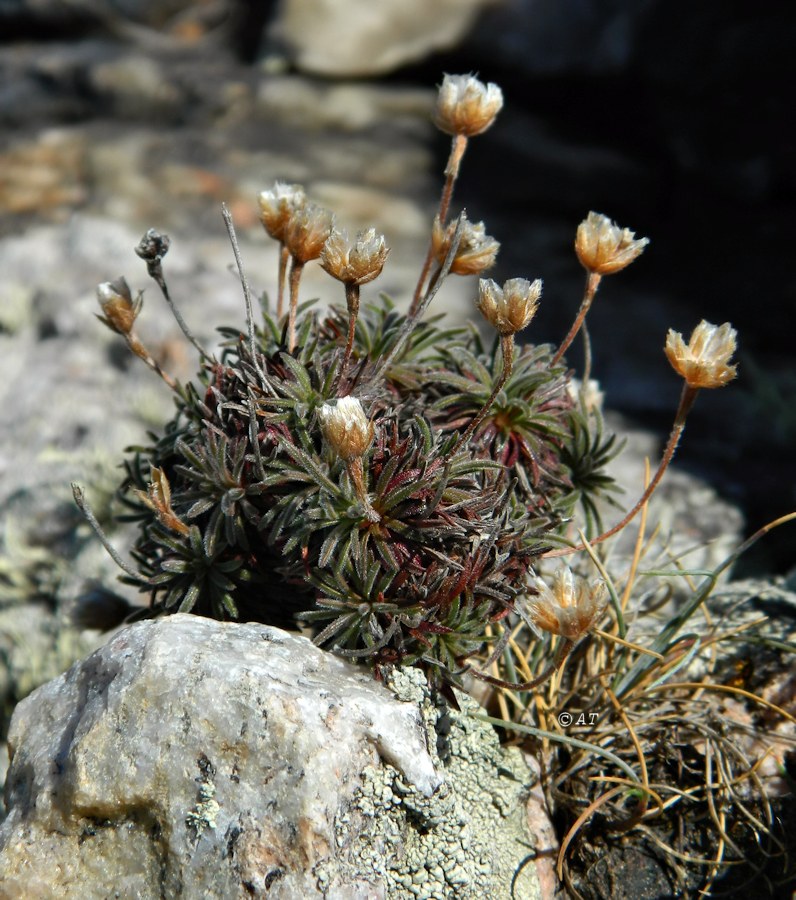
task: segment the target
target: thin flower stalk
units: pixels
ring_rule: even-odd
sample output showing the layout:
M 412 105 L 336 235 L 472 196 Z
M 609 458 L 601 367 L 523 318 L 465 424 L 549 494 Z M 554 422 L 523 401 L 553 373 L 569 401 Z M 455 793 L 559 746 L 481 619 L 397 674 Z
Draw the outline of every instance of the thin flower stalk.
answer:
M 329 211 L 313 203 L 306 202 L 293 209 L 284 230 L 284 241 L 291 257 L 291 264 L 289 276 L 290 303 L 289 307 L 287 344 L 289 353 L 295 349 L 296 339 L 295 333 L 300 281 L 304 266 L 310 261 L 320 257 L 325 243 L 333 229 L 333 216 Z
M 551 361 L 551 365 L 557 364 L 580 330 L 598 289 L 602 277 L 619 272 L 633 262 L 643 251 L 649 242 L 647 238 L 635 238 L 635 233 L 626 228 L 620 228 L 606 216 L 592 211 L 580 224 L 576 232 L 575 250 L 581 264 L 587 272 L 586 286 L 579 310 L 574 322 Z
M 368 420 L 359 400 L 349 395 L 338 399 L 334 404 L 323 404 L 318 412 L 322 433 L 329 446 L 343 461 L 355 492 L 365 510 L 366 519 L 377 523 L 381 518 L 370 503 L 365 482 L 363 458 L 373 441 L 375 429 L 373 423 Z
M 576 317 L 566 336 L 561 343 L 551 361 L 551 366 L 557 365 L 580 331 L 589 310 L 591 306 L 602 278 L 600 274 L 593 272 L 587 272 L 586 281 L 583 297 Z
M 542 289 L 541 278 L 531 282 L 526 279 L 517 278 L 506 281 L 502 287 L 490 279 L 480 279 L 478 306 L 481 313 L 500 335 L 502 359 L 502 371 L 487 401 L 470 423 L 453 448 L 451 455 L 468 442 L 486 416 L 499 393 L 505 385 L 512 373 L 514 350 L 514 335 L 526 327 L 536 314 Z
M 285 244 L 286 229 L 293 215 L 306 201 L 304 189 L 299 185 L 290 185 L 277 181 L 272 188 L 259 194 L 260 218 L 266 233 L 279 243 L 279 260 L 276 315 L 280 320 L 283 313 L 285 280 L 290 253 Z
M 510 377 L 513 365 L 514 345 L 513 333 L 500 336 L 502 358 L 503 362 L 501 374 L 496 382 L 488 399 L 478 413 L 471 421 L 448 455 L 452 456 L 469 441 L 488 413 L 498 395 Z
M 659 465 L 652 479 L 633 508 L 613 527 L 590 541 L 592 545 L 605 541 L 628 525 L 648 501 L 656 489 L 673 458 L 685 427 L 687 417 L 701 389 L 714 389 L 725 385 L 736 376 L 736 366 L 730 364 L 730 359 L 736 349 L 736 332 L 728 322 L 718 327 L 703 320 L 693 332 L 689 343 L 685 344 L 681 334 L 670 330 L 666 338 L 665 352 L 675 371 L 683 377 L 684 383 L 673 426 Z M 573 547 L 550 551 L 545 556 L 555 557 L 567 555 L 585 549 L 583 544 Z
M 445 178 L 437 213 L 438 222 L 444 227 L 447 222 L 455 183 L 458 177 L 462 159 L 466 150 L 469 137 L 483 133 L 492 125 L 503 104 L 503 96 L 498 86 L 492 83 L 484 84 L 472 76 L 455 76 L 445 75 L 438 94 L 434 117 L 435 125 L 452 136 L 451 149 L 444 173 Z M 421 303 L 421 299 L 434 259 L 434 246 L 430 243 L 415 289 L 409 311 L 410 316 L 414 314 Z
M 348 335 L 342 361 L 335 384 L 335 389 L 347 369 L 352 352 L 360 303 L 360 286 L 376 279 L 381 273 L 389 252 L 383 236 L 376 233 L 373 227 L 359 233 L 353 244 L 349 244 L 346 233 L 333 228 L 325 242 L 319 257 L 320 263 L 324 270 L 343 283 L 345 289 L 348 314 Z
M 191 331 L 171 297 L 162 269 L 162 259 L 166 254 L 170 246 L 170 239 L 168 235 L 160 233 L 153 229 L 148 229 L 135 249 L 136 254 L 146 262 L 148 273 L 157 284 L 173 315 L 184 335 L 196 349 L 205 361 L 212 362 L 212 358 L 199 343 Z

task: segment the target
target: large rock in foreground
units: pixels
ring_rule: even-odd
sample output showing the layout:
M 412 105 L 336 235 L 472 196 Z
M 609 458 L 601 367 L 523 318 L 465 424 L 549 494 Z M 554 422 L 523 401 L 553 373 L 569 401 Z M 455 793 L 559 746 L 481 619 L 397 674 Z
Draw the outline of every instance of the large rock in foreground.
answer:
M 490 728 L 472 717 L 471 700 L 453 718 L 442 765 L 434 726 L 440 712 L 430 699 L 421 674 L 410 670 L 396 673 L 392 693 L 361 670 L 314 647 L 308 640 L 260 625 L 220 624 L 193 616 L 177 615 L 128 627 L 98 651 L 28 697 L 15 711 L 9 741 L 13 756 L 5 794 L 10 814 L 0 830 L 0 893 L 3 898 L 156 898 L 180 896 L 210 898 L 311 898 L 508 897 L 512 877 L 522 898 L 536 897 L 535 873 L 522 862 L 529 849 L 524 803 L 530 776 L 518 752 L 503 752 Z

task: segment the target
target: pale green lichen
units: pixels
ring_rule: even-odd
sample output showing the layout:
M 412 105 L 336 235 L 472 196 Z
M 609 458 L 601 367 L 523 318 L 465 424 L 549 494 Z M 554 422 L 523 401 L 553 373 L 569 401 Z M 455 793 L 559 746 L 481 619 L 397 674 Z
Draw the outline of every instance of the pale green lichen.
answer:
M 337 842 L 344 851 L 346 876 L 366 877 L 384 890 L 387 900 L 464 900 L 487 897 L 491 900 L 533 900 L 540 895 L 534 867 L 527 859 L 533 844 L 525 816 L 525 799 L 533 778 L 518 749 L 502 749 L 492 728 L 475 718 L 481 708 L 467 696 L 457 694 L 462 711 L 448 711 L 451 721 L 448 761 L 444 765 L 437 754 L 434 724 L 440 711 L 431 698 L 423 675 L 419 671 L 403 669 L 394 671 L 390 685 L 401 700 L 418 702 L 427 728 L 429 750 L 446 782 L 429 798 L 404 781 L 398 771 L 389 765 L 368 768 L 352 804 L 336 822 Z

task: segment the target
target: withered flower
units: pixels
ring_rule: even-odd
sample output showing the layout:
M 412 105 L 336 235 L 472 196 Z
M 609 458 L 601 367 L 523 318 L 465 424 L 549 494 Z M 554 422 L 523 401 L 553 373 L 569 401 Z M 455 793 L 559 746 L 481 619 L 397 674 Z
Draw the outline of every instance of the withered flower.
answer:
M 284 243 L 292 257 L 302 265 L 319 257 L 325 243 L 329 236 L 333 226 L 333 214 L 328 210 L 311 202 L 307 202 L 294 209 L 287 222 L 284 233 Z
M 492 125 L 503 104 L 502 90 L 494 83 L 485 84 L 471 75 L 446 75 L 440 88 L 433 120 L 440 130 L 451 135 L 462 135 L 468 137 L 482 133 Z
M 730 365 L 730 360 L 736 349 L 737 332 L 728 322 L 716 327 L 703 319 L 694 330 L 688 344 L 685 344 L 682 334 L 670 329 L 667 335 L 665 346 L 665 353 L 676 372 L 684 378 L 688 386 L 696 389 L 721 387 L 736 377 L 736 365 Z
M 449 272 L 460 275 L 477 275 L 492 267 L 495 261 L 500 245 L 498 241 L 486 234 L 483 222 L 472 223 L 468 220 L 464 219 L 461 237 Z M 432 233 L 432 245 L 433 253 L 439 265 L 442 266 L 449 252 L 458 223 L 455 219 L 444 229 L 437 216 L 434 221 Z
M 125 337 L 129 337 L 132 332 L 135 320 L 139 314 L 142 306 L 142 297 L 140 293 L 134 302 L 132 298 L 130 289 L 124 277 L 121 277 L 112 282 L 105 282 L 98 285 L 97 290 L 98 299 L 104 314 L 96 317 L 111 330 Z
M 561 636 L 572 642 L 577 641 L 593 629 L 606 607 L 607 603 L 605 584 L 597 580 L 590 583 L 584 578 L 574 575 L 568 566 L 560 566 L 554 574 L 550 586 L 538 576 L 532 581 L 539 594 L 528 602 L 528 611 L 531 623 L 537 629 Z
M 621 229 L 607 217 L 595 212 L 589 212 L 588 217 L 578 226 L 575 245 L 577 255 L 581 263 L 587 271 L 602 276 L 615 273 L 625 268 L 641 254 L 649 242 L 647 238 L 635 239 L 635 233 L 626 228 Z
M 505 282 L 502 288 L 492 279 L 479 279 L 479 298 L 477 302 L 478 308 L 490 324 L 502 335 L 512 335 L 524 329 L 530 322 L 536 313 L 542 289 L 542 282 L 540 278 L 532 282 L 522 278 L 514 278 Z
M 345 284 L 362 285 L 374 280 L 381 273 L 389 252 L 383 235 L 377 234 L 374 228 L 359 232 L 353 245 L 349 244 L 347 234 L 343 231 L 333 228 L 323 247 L 320 256 L 320 265 L 332 276 Z
M 284 241 L 286 227 L 297 209 L 301 207 L 306 201 L 306 196 L 302 186 L 294 184 L 287 184 L 277 181 L 272 189 L 263 191 L 259 195 L 260 219 L 268 235 L 278 241 Z
M 157 514 L 158 519 L 163 526 L 182 535 L 188 534 L 190 529 L 176 514 L 171 507 L 171 492 L 168 480 L 163 470 L 157 467 L 150 466 L 150 484 L 147 492 L 136 489 L 136 493 L 143 503 Z

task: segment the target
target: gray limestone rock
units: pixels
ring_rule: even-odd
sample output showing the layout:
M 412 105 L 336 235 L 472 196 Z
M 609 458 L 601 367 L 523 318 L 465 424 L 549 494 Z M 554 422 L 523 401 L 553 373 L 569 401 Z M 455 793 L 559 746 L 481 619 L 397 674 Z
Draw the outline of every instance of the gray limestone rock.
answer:
M 452 713 L 444 764 L 440 761 L 434 724 L 441 713 L 431 700 L 422 674 L 413 669 L 395 674 L 393 694 L 362 671 L 297 637 L 260 625 L 221 624 L 193 616 L 177 615 L 128 627 L 98 651 L 19 703 L 10 730 L 11 763 L 5 795 L 10 814 L 0 829 L 0 881 L 3 898 L 203 897 L 348 898 L 508 898 L 512 877 L 526 899 L 537 896 L 535 873 L 523 863 L 530 841 L 524 807 L 531 776 L 519 753 L 502 751 L 491 728 L 474 716 L 478 706 L 463 697 L 463 713 Z
M 388 72 L 408 63 L 417 62 L 433 52 L 453 47 L 465 36 L 484 7 L 491 5 L 492 0 L 439 0 L 432 4 L 416 0 L 385 0 L 376 6 L 368 0 L 285 0 L 273 30 L 274 35 L 285 42 L 291 61 L 303 71 L 332 76 L 359 76 Z

